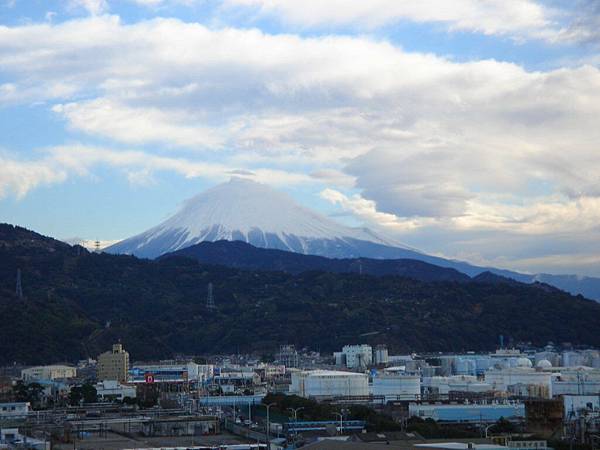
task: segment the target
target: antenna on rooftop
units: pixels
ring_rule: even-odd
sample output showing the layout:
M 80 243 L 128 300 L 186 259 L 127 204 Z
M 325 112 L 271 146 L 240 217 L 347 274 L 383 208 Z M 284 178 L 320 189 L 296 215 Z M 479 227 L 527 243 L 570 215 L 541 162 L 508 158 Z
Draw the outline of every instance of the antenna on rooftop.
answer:
M 213 286 L 212 282 L 209 282 L 208 286 L 207 295 L 207 300 L 206 307 L 209 309 L 216 309 L 215 302 L 214 304 L 213 290 Z
M 23 297 L 22 285 L 21 276 L 21 269 L 19 268 L 17 269 L 16 288 L 16 294 L 19 299 L 22 299 Z

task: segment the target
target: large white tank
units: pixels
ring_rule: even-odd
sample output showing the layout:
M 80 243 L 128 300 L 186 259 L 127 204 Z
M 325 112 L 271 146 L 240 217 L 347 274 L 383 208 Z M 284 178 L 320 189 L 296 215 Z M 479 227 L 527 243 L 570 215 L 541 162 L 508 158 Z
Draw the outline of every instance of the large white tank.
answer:
M 303 371 L 292 374 L 292 382 L 290 388 L 290 392 L 305 397 L 328 397 L 351 396 L 369 396 L 368 378 L 366 374 L 337 371 L 315 370 L 313 371 Z
M 419 400 L 421 393 L 421 384 L 420 377 L 393 373 L 383 373 L 373 377 L 372 392 L 373 396 L 385 396 L 385 401 L 400 400 Z

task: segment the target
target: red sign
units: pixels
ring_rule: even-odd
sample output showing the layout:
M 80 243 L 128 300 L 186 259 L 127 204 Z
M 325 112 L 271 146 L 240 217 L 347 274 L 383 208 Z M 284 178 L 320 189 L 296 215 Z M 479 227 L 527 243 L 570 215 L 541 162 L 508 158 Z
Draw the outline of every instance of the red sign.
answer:
M 145 376 L 145 382 L 148 383 L 154 383 L 155 379 L 154 380 L 154 375 L 150 373 L 146 373 Z

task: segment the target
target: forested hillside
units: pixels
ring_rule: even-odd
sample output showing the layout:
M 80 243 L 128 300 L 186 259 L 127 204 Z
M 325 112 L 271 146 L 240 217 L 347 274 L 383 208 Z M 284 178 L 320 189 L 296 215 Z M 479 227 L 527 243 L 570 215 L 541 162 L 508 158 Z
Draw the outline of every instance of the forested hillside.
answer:
M 403 277 L 307 272 L 298 275 L 263 271 L 257 272 L 205 265 L 184 257 L 175 257 L 157 261 L 141 260 L 134 257 L 92 253 L 11 225 L 0 225 L 0 364 L 14 362 L 41 363 L 95 356 L 120 338 L 134 359 L 165 357 L 178 353 L 190 354 L 247 351 L 273 352 L 280 343 L 289 343 L 329 352 L 349 343 L 387 343 L 392 352 L 407 351 L 493 349 L 500 334 L 518 341 L 529 341 L 541 345 L 549 341 L 600 346 L 600 304 L 541 285 L 526 285 L 514 282 L 504 283 L 497 279 L 467 282 L 425 282 Z M 206 294 L 208 282 L 213 282 L 216 310 L 206 309 Z M 22 273 L 23 299 L 18 298 L 15 291 L 16 272 L 19 267 Z

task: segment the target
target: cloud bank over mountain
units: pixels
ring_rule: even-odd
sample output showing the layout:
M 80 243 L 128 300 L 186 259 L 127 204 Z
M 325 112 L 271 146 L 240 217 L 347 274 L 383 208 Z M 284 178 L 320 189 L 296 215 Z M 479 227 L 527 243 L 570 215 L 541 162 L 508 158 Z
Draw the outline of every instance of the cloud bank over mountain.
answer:
M 600 182 L 599 145 L 600 83 L 594 26 L 599 15 L 592 2 L 580 2 L 580 8 L 560 9 L 555 3 L 526 0 L 511 2 L 458 1 L 452 9 L 444 2 L 355 2 L 342 9 L 336 2 L 314 2 L 313 9 L 295 1 L 229 0 L 217 3 L 157 1 L 128 2 L 82 1 L 58 4 L 51 21 L 32 20 L 0 26 L 0 107 L 9 117 L 12 111 L 43 111 L 46 125 L 63 130 L 62 138 L 15 145 L 8 136 L 0 144 L 0 198 L 26 200 L 31 192 L 65 183 L 83 183 L 113 176 L 126 179 L 133 189 L 159 185 L 164 175 L 218 182 L 239 171 L 256 180 L 288 188 L 304 202 L 327 201 L 330 209 L 396 234 L 401 240 L 429 252 L 522 270 L 600 274 L 594 267 L 599 258 Z M 486 39 L 486 44 L 554 52 L 546 65 L 490 56 L 472 56 L 460 49 L 476 39 Z M 393 32 L 408 23 L 457 40 L 454 54 L 428 49 L 415 50 L 413 42 Z M 197 13 L 197 19 L 182 16 L 181 10 Z

